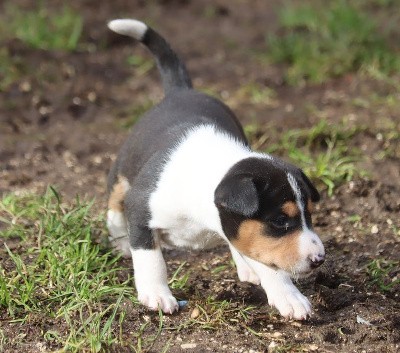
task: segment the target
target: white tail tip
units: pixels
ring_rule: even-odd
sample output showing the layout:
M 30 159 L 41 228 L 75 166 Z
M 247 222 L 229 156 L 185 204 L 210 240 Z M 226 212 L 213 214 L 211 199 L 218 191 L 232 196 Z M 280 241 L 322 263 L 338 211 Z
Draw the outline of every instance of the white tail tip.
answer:
M 129 36 L 134 38 L 140 41 L 142 40 L 148 28 L 146 24 L 140 21 L 132 19 L 117 19 L 109 22 L 108 25 L 109 29 L 119 34 Z

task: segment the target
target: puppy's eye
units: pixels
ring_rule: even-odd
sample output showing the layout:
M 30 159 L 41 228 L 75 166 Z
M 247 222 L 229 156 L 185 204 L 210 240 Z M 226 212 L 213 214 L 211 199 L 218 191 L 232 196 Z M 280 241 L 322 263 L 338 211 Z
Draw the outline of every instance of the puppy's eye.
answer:
M 287 216 L 283 215 L 279 215 L 279 216 L 272 220 L 271 222 L 274 227 L 279 228 L 286 228 L 286 230 L 289 226 L 289 220 Z

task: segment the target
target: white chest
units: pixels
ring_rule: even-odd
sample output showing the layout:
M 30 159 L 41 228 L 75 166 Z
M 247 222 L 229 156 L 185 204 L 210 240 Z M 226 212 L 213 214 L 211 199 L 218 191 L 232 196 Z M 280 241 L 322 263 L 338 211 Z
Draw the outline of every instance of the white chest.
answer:
M 155 230 L 159 230 L 160 239 L 166 246 L 182 247 L 195 249 L 210 248 L 224 241 L 225 237 L 221 225 L 218 211 L 214 203 L 214 193 L 217 186 L 231 166 L 252 154 L 247 148 L 228 136 L 220 133 L 213 126 L 201 126 L 191 132 L 179 143 L 164 165 L 155 190 L 150 197 L 149 204 L 151 215 L 149 227 Z
M 209 249 L 221 244 L 224 242 L 223 238 L 216 232 L 205 228 L 199 224 L 188 219 L 181 218 L 176 220 L 175 224 L 170 224 L 168 228 L 158 229 L 157 233 L 162 246 L 166 248 L 171 248 L 175 247 L 193 249 Z

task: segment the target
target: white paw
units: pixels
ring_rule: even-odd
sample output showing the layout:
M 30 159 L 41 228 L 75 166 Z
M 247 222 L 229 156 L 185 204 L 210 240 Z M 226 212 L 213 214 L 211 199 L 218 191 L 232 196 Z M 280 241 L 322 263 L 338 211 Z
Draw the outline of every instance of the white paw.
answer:
M 291 319 L 300 320 L 305 320 L 311 313 L 311 305 L 308 299 L 294 286 L 284 286 L 283 288 L 277 289 L 272 290 L 267 293 L 268 299 L 268 303 L 276 308 L 280 313 L 283 317 Z
M 237 270 L 238 276 L 240 281 L 245 282 L 249 282 L 258 285 L 260 284 L 260 279 L 254 271 L 248 266 L 243 266 L 237 265 Z
M 159 290 L 150 290 L 142 291 L 138 292 L 138 298 L 139 302 L 146 306 L 151 310 L 156 311 L 160 309 L 167 314 L 171 314 L 179 310 L 179 306 L 177 301 L 168 288 L 164 289 Z

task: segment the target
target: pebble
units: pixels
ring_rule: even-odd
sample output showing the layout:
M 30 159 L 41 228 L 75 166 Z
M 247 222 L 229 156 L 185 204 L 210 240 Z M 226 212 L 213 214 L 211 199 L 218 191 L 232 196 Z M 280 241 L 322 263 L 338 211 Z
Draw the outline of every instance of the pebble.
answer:
M 195 319 L 200 316 L 200 311 L 198 307 L 195 307 L 191 313 L 190 317 L 193 319 Z
M 181 347 L 183 349 L 193 349 L 197 347 L 197 344 L 195 343 L 184 343 L 186 344 L 182 344 Z
M 379 231 L 379 229 L 377 225 L 373 225 L 371 228 L 371 233 L 373 234 L 377 234 Z
M 274 351 L 277 346 L 278 346 L 276 342 L 275 341 L 271 341 L 268 347 L 268 352 L 270 352 Z
M 188 303 L 188 301 L 184 300 L 180 300 L 182 301 L 178 301 L 178 303 L 179 309 L 183 309 Z

